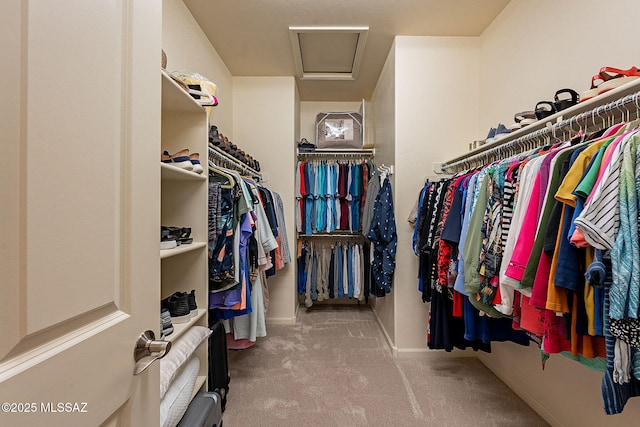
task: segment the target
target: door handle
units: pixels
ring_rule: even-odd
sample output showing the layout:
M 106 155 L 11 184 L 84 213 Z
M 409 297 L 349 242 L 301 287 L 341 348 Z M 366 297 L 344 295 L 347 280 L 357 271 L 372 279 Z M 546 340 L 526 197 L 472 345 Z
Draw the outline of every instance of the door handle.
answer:
M 138 375 L 141 373 L 155 361 L 165 356 L 171 349 L 171 341 L 155 340 L 155 333 L 151 330 L 147 330 L 141 334 L 136 342 L 134 353 L 135 366 L 133 375 Z

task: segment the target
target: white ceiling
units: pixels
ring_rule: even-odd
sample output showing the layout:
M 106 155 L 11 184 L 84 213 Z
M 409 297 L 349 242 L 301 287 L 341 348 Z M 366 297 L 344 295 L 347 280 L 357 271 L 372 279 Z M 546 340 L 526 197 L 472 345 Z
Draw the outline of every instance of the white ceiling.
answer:
M 224 62 L 234 76 L 294 76 L 296 72 L 289 33 L 289 26 L 368 26 L 369 30 L 358 78 L 353 81 L 327 81 L 301 80 L 297 82 L 301 101 L 357 101 L 370 98 L 395 35 L 432 36 L 479 36 L 507 4 L 510 0 L 183 0 Z

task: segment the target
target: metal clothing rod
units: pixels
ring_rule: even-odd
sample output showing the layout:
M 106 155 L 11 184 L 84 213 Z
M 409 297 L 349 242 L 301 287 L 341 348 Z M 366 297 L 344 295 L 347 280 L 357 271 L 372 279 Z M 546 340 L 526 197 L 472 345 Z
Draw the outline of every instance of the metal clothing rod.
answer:
M 363 235 L 359 233 L 320 233 L 318 234 L 299 234 L 298 237 L 299 239 L 314 238 L 360 238 L 364 239 Z
M 317 149 L 314 151 L 299 151 L 299 149 L 297 153 L 298 157 L 356 157 L 375 157 L 375 147 L 370 149 L 336 149 L 330 150 L 326 149 Z
M 238 160 L 230 156 L 225 152 L 213 147 L 209 146 L 208 149 L 208 160 L 216 166 L 220 161 L 224 164 L 219 166 L 224 166 L 255 178 L 259 181 L 263 180 L 261 173 L 250 167 L 242 163 Z
M 636 117 L 640 116 L 640 78 L 552 115 L 511 133 L 497 141 L 485 145 L 441 164 L 439 173 L 462 170 L 470 164 L 482 162 L 487 163 L 527 151 L 547 144 L 551 137 L 556 138 L 557 132 L 561 133 L 567 129 L 578 132 L 604 128 L 628 119 L 630 114 L 629 105 L 636 113 Z

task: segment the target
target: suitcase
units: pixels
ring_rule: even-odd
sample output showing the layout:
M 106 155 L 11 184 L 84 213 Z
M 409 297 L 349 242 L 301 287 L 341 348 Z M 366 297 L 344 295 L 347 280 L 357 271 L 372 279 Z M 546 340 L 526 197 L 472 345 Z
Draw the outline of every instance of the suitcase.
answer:
M 180 421 L 177 425 L 179 427 L 222 427 L 223 423 L 222 416 L 222 400 L 219 394 L 212 392 L 199 392 L 191 401 L 185 413 Z
M 209 362 L 208 389 L 217 393 L 221 396 L 222 402 L 222 411 L 225 410 L 227 398 L 229 390 L 229 385 L 230 379 L 228 371 L 227 346 L 226 339 L 226 334 L 223 323 L 219 320 L 215 320 L 209 325 L 212 332 L 209 338 Z

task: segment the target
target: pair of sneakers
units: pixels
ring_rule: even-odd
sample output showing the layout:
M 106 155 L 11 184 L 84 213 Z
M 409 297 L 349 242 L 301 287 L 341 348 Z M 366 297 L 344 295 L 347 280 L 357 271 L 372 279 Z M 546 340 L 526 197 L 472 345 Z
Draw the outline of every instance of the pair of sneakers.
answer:
M 190 244 L 193 242 L 193 238 L 191 236 L 191 228 L 187 227 L 183 227 L 161 226 L 161 250 L 172 249 L 183 244 Z
M 191 290 L 191 292 L 177 292 L 162 301 L 162 308 L 166 308 L 169 313 L 171 322 L 175 324 L 185 323 L 189 321 L 191 318 L 196 316 L 198 312 L 195 295 L 195 290 Z
M 486 143 L 490 143 L 495 141 L 509 134 L 510 130 L 506 128 L 505 124 L 499 123 L 497 127 L 498 128 L 491 128 L 489 132 L 485 141 Z
M 161 162 L 167 164 L 200 174 L 204 171 L 199 159 L 199 153 L 190 153 L 186 148 L 171 155 L 166 149 L 161 156 Z

